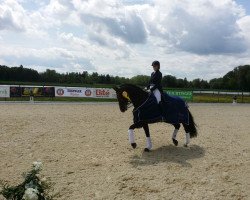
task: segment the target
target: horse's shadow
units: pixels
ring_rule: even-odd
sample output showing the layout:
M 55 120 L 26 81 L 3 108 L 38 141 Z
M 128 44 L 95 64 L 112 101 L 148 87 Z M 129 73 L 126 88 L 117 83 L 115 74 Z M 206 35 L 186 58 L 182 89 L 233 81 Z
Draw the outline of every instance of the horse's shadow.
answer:
M 171 145 L 167 145 L 169 146 L 164 146 L 153 150 L 149 152 L 143 152 L 141 156 L 133 156 L 131 159 L 130 164 L 134 167 L 150 165 L 154 165 L 163 162 L 168 162 L 175 163 L 179 164 L 184 167 L 192 167 L 192 165 L 186 161 L 188 161 L 188 160 L 200 158 L 204 156 L 205 152 L 204 148 L 197 145 L 192 145 L 189 147 L 178 147 Z

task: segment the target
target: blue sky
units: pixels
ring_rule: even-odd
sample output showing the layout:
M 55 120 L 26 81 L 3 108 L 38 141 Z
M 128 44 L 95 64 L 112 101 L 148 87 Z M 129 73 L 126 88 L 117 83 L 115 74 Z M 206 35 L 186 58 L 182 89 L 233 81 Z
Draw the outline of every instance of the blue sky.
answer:
M 140 74 L 148 75 L 152 72 L 151 64 L 153 60 L 159 60 L 161 64 L 161 70 L 164 75 L 170 74 L 180 78 L 186 77 L 190 80 L 197 78 L 209 80 L 223 75 L 237 66 L 241 65 L 250 64 L 250 1 L 246 0 L 180 0 L 82 0 L 47 0 L 43 1 L 37 0 L 0 0 L 0 64 L 11 66 L 23 65 L 43 72 L 48 68 L 57 70 L 59 72 L 80 72 L 85 71 L 130 77 Z
M 250 14 L 250 1 L 248 0 L 237 0 L 234 2 L 238 3 L 238 4 L 243 6 L 245 10 L 248 15 Z

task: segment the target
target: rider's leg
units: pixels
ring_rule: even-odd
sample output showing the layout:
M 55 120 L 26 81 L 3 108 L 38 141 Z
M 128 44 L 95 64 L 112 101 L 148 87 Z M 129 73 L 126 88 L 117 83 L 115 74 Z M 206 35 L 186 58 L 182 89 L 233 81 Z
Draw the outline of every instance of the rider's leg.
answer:
M 162 117 L 162 121 L 164 121 L 164 115 L 165 117 L 163 103 L 161 100 L 161 94 L 159 90 L 157 89 L 156 88 L 153 92 L 153 93 L 155 96 L 157 100 L 158 106 L 159 104 L 159 109 L 161 113 Z
M 161 94 L 159 90 L 157 89 L 156 88 L 153 92 L 153 93 L 157 100 L 158 105 L 160 101 L 161 103 Z

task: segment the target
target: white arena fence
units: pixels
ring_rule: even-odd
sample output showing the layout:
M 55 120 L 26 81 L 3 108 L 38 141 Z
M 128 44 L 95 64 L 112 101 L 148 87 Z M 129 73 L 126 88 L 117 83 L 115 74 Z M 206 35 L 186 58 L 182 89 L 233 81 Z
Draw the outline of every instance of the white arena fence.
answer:
M 55 96 L 58 97 L 79 97 L 98 98 L 104 98 L 115 99 L 116 97 L 116 93 L 114 89 L 108 88 L 85 88 L 67 87 L 55 87 Z
M 250 96 L 250 92 L 234 92 L 228 91 L 230 92 L 226 91 L 193 91 L 193 94 L 207 94 L 222 95 L 232 95 L 243 96 L 241 95 L 246 96 Z
M 10 97 L 10 86 L 1 85 L 0 88 L 0 98 L 6 98 Z
M 98 98 L 115 99 L 116 97 L 116 93 L 114 89 L 110 88 L 98 88 L 76 87 L 69 87 L 47 86 L 43 86 L 17 85 L 0 85 L 0 98 L 22 97 L 31 97 L 29 96 L 36 97 L 73 97 Z
M 57 97 L 71 97 L 94 98 L 115 99 L 116 97 L 116 93 L 114 89 L 110 88 L 100 88 L 80 87 L 48 86 L 14 85 L 0 85 L 0 98 L 2 99 L 6 99 L 14 97 L 52 97 L 50 98 Z M 195 95 L 199 95 L 200 94 L 218 96 L 218 100 L 219 102 L 219 97 L 224 95 L 228 95 L 240 97 L 243 99 L 244 96 L 250 96 L 250 92 L 246 92 L 224 91 L 213 91 L 195 90 L 190 92 Z M 178 91 L 178 89 L 175 90 Z

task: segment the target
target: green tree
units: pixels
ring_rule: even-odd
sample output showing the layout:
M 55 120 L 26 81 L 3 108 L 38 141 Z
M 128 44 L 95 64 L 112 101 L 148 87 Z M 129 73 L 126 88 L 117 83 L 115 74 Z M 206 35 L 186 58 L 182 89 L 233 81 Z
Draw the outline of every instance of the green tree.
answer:
M 150 77 L 145 75 L 138 75 L 133 77 L 130 79 L 130 80 L 132 84 L 143 86 L 147 86 L 149 83 Z
M 43 82 L 58 83 L 60 79 L 60 74 L 59 74 L 54 70 L 46 69 L 46 71 L 42 73 L 40 73 L 41 78 Z
M 162 82 L 163 87 L 170 87 L 174 88 L 177 87 L 177 80 L 175 76 L 169 75 L 167 75 L 163 77 Z

